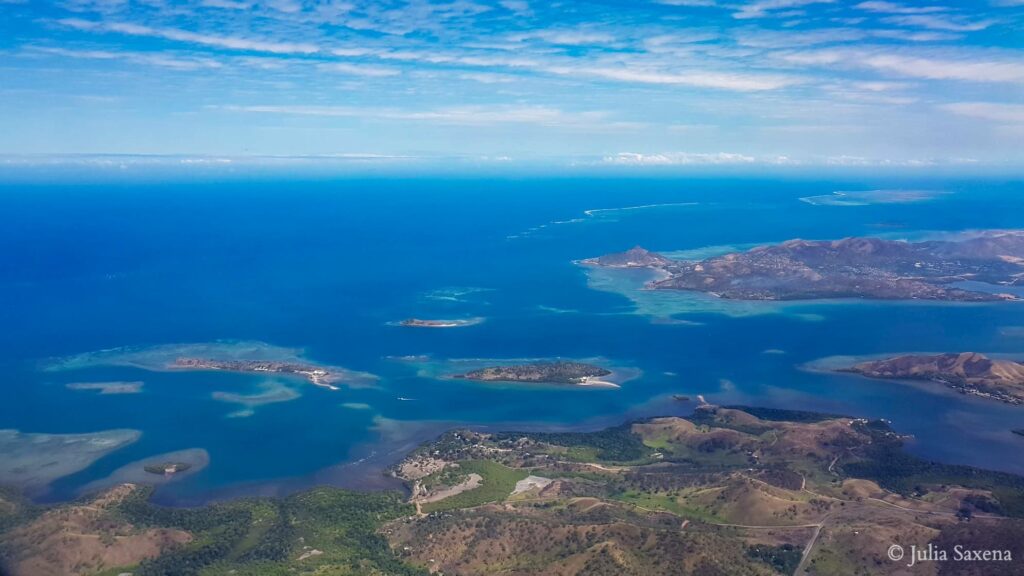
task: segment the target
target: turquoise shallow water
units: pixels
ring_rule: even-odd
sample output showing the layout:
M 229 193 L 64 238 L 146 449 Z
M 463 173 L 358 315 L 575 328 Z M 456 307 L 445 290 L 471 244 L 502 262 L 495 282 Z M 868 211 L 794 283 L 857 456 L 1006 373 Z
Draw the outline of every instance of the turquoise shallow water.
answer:
M 497 180 L 407 180 L 34 186 L 0 188 L 0 369 L 0 427 L 57 434 L 132 427 L 144 433 L 139 441 L 56 483 L 41 499 L 62 499 L 129 462 L 164 452 L 199 447 L 211 454 L 208 468 L 159 490 L 163 502 L 187 503 L 244 493 L 275 493 L 319 482 L 369 488 L 389 486 L 379 468 L 419 441 L 455 424 L 493 428 L 596 427 L 643 415 L 687 412 L 693 407 L 668 400 L 672 393 L 703 394 L 712 402 L 757 404 L 889 418 L 899 431 L 915 435 L 910 448 L 928 457 L 1024 473 L 1024 439 L 1007 431 L 1024 426 L 1024 409 L 934 390 L 800 370 L 801 364 L 826 356 L 912 351 L 973 350 L 1024 354 L 1024 306 L 841 302 L 779 306 L 723 303 L 700 298 L 635 292 L 643 277 L 594 278 L 571 261 L 634 246 L 670 251 L 786 240 L 875 234 L 915 237 L 926 231 L 1024 227 L 1021 183 L 974 181 L 667 180 L 501 179 Z M 102 349 L 239 339 L 304 349 L 305 358 L 379 375 L 376 387 L 331 391 L 293 380 L 236 374 L 152 372 L 133 367 L 97 366 L 59 373 L 39 370 L 50 359 Z M 600 358 L 643 373 L 618 389 L 585 390 L 483 385 L 432 377 L 452 359 L 550 358 Z M 855 206 L 812 205 L 799 198 L 846 190 L 898 189 L 949 191 L 925 202 Z M 484 323 L 460 329 L 408 329 L 392 324 L 407 317 L 485 318 Z M 144 381 L 140 394 L 106 395 L 64 388 L 71 381 Z M 285 388 L 277 402 L 239 404 L 214 393 L 249 396 Z

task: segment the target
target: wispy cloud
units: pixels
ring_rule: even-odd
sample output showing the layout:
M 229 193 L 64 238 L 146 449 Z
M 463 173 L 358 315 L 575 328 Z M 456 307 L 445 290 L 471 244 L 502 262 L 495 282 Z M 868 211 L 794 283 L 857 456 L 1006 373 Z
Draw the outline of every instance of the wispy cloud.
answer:
M 911 26 L 934 30 L 958 32 L 971 32 L 984 30 L 997 23 L 993 20 L 970 21 L 962 18 L 954 18 L 930 14 L 915 14 L 911 15 L 893 16 L 883 18 L 883 22 L 903 26 Z
M 757 158 L 745 154 L 721 152 L 715 153 L 690 153 L 682 152 L 649 154 L 628 152 L 623 152 L 603 158 L 603 162 L 607 164 L 635 166 L 681 166 L 704 165 L 752 164 L 757 162 Z
M 710 71 L 673 72 L 622 67 L 561 68 L 553 67 L 547 70 L 557 74 L 592 76 L 605 79 L 624 82 L 663 85 L 679 85 L 737 91 L 759 91 L 774 90 L 798 84 L 803 81 L 797 77 L 782 75 L 729 73 Z
M 316 44 L 300 42 L 280 42 L 221 35 L 203 34 L 175 28 L 157 28 L 129 23 L 89 21 L 77 18 L 66 18 L 56 21 L 61 25 L 80 30 L 117 33 L 127 35 L 160 38 L 173 41 L 190 43 L 233 50 L 260 52 L 279 54 L 312 54 L 321 50 Z
M 265 105 L 225 106 L 219 108 L 237 112 L 286 115 L 292 115 L 424 122 L 468 126 L 480 126 L 510 124 L 519 124 L 557 127 L 580 127 L 597 129 L 637 127 L 633 124 L 609 121 L 607 111 L 567 112 L 557 108 L 541 106 L 503 106 L 493 107 L 471 106 L 451 107 L 426 110 L 407 110 L 384 108 L 368 108 L 345 106 Z
M 716 6 L 717 4 L 716 0 L 655 0 L 656 3 L 665 5 L 687 7 L 709 7 Z
M 949 8 L 941 6 L 909 6 L 897 3 L 885 1 L 866 1 L 853 6 L 858 9 L 874 12 L 892 14 L 925 14 L 948 11 Z
M 176 56 L 166 54 L 100 50 L 78 50 L 53 47 L 31 46 L 27 47 L 28 53 L 45 54 L 76 59 L 86 59 L 123 62 L 131 64 L 138 64 L 162 67 L 179 70 L 193 70 L 222 68 L 222 64 L 216 60 L 208 58 Z
M 960 60 L 892 55 L 873 55 L 863 61 L 864 65 L 877 69 L 897 73 L 904 76 L 937 80 L 956 80 L 980 82 L 1006 82 L 1019 83 L 1024 82 L 1024 62 L 1009 60 Z
M 773 15 L 773 12 L 806 6 L 816 4 L 827 4 L 832 3 L 836 0 L 757 0 L 739 6 L 733 17 L 739 19 L 749 19 L 762 18 Z
M 574 30 L 570 29 L 562 30 L 553 29 L 514 34 L 508 38 L 514 42 L 532 39 L 537 39 L 551 44 L 567 46 L 577 46 L 607 44 L 615 41 L 614 35 L 604 32 L 592 30 L 580 29 Z
M 1024 83 L 1024 54 L 1016 35 L 1024 20 L 1014 8 L 1023 0 L 991 0 L 953 3 L 936 0 L 644 0 L 633 2 L 539 2 L 532 0 L 147 0 L 64 0 L 52 3 L 24 2 L 16 8 L 0 100 L 0 122 L 11 135 L 0 135 L 0 150 L 91 150 L 111 142 L 121 150 L 163 150 L 168 146 L 224 146 L 229 153 L 264 146 L 264 151 L 332 150 L 347 138 L 386 151 L 486 149 L 487 157 L 528 154 L 604 158 L 608 150 L 661 151 L 697 146 L 707 152 L 610 155 L 617 162 L 660 163 L 768 163 L 782 151 L 795 158 L 860 158 L 869 149 L 896 161 L 943 157 L 942 148 L 957 149 L 949 157 L 1005 156 L 1010 133 L 1021 134 L 1016 110 Z M 130 122 L 97 138 L 93 127 L 108 119 L 112 100 L 131 112 Z M 50 121 L 59 111 L 76 110 L 64 123 Z M 254 129 L 274 134 L 273 138 L 253 138 Z M 950 128 L 936 134 L 936 117 Z
M 999 122 L 1024 123 L 1024 104 L 1013 104 L 978 102 L 961 102 L 941 105 L 941 109 L 960 115 L 976 118 Z
M 341 73 L 349 75 L 371 77 L 390 77 L 402 74 L 399 70 L 392 68 L 354 64 L 343 62 L 322 63 L 318 68 L 325 71 Z
M 907 77 L 934 80 L 949 80 L 996 83 L 1024 83 L 1024 62 L 1010 58 L 1000 59 L 987 59 L 983 57 L 959 58 L 926 55 L 898 54 L 880 50 L 876 51 L 857 49 L 827 49 L 823 50 L 790 52 L 781 56 L 784 60 L 796 64 L 818 66 L 828 66 L 837 65 L 850 68 L 866 68 Z

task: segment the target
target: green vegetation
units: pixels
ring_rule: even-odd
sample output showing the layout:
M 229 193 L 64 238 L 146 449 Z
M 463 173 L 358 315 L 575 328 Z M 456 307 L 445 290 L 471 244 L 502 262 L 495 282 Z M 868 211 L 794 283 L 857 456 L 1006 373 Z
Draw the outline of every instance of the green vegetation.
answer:
M 335 489 L 321 488 L 279 500 L 251 499 L 193 509 L 166 508 L 149 503 L 144 491 L 127 499 L 120 507 L 119 513 L 136 526 L 180 528 L 193 534 L 194 541 L 140 564 L 133 572 L 136 576 L 217 575 L 267 575 L 292 574 L 301 571 L 344 575 L 359 574 L 422 575 L 423 571 L 405 564 L 398 559 L 378 531 L 384 522 L 412 514 L 412 507 L 402 502 L 398 493 L 358 493 Z
M 30 520 L 41 512 L 41 508 L 32 504 L 26 499 L 16 490 L 4 486 L 0 486 L 0 534 L 11 528 Z M 0 547 L 0 555 L 2 555 L 2 547 Z
M 704 510 L 687 506 L 682 503 L 675 497 L 668 494 L 644 491 L 629 490 L 613 496 L 614 499 L 634 505 L 641 509 L 666 511 L 684 518 L 713 523 L 724 523 L 726 520 Z
M 720 419 L 716 411 L 699 409 L 686 419 L 697 425 L 706 426 L 710 428 L 720 428 L 729 429 L 756 436 L 759 436 L 773 429 L 769 424 L 747 424 Z
M 452 486 L 460 483 L 468 477 L 468 473 L 464 471 L 461 467 L 451 466 L 447 466 L 443 469 L 433 473 L 421 479 L 420 482 L 423 487 L 429 490 L 443 486 Z
M 850 417 L 848 416 L 817 412 L 760 407 L 756 407 L 739 405 L 730 405 L 723 408 L 743 411 L 762 420 L 773 421 L 780 421 L 802 423 L 815 423 L 830 420 Z
M 509 468 L 495 462 L 484 460 L 468 460 L 459 462 L 459 470 L 466 475 L 474 473 L 479 474 L 483 479 L 479 487 L 450 497 L 443 500 L 422 505 L 422 510 L 427 513 L 462 508 L 468 508 L 492 502 L 501 501 L 508 497 L 514 489 L 517 482 L 529 476 L 527 471 Z
M 802 551 L 790 544 L 785 544 L 781 546 L 758 545 L 750 546 L 747 550 L 747 555 L 751 558 L 763 561 L 770 565 L 779 573 L 788 575 L 794 573 L 802 558 Z
M 1024 517 L 1024 477 L 1002 472 L 989 471 L 963 465 L 944 464 L 923 459 L 903 451 L 902 441 L 883 422 L 872 422 L 857 426 L 861 431 L 872 436 L 872 443 L 865 448 L 864 459 L 844 464 L 842 470 L 848 476 L 873 480 L 884 488 L 904 494 L 920 492 L 933 485 L 958 485 L 970 488 L 990 490 L 998 502 L 999 507 L 1006 516 Z
M 529 433 L 496 434 L 493 438 L 497 441 L 525 436 L 537 441 L 569 448 L 568 458 L 581 461 L 596 460 L 608 462 L 634 462 L 649 456 L 653 450 L 644 444 L 643 439 L 632 431 L 632 423 L 627 423 L 622 425 L 595 432 Z

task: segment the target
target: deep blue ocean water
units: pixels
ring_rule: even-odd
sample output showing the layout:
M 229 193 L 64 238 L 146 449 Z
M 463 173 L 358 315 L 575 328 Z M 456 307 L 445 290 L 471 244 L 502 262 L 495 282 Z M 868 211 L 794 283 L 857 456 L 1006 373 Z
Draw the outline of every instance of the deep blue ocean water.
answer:
M 927 232 L 1024 227 L 1024 183 L 1014 181 L 746 179 L 536 179 L 365 180 L 14 185 L 0 186 L 0 428 L 59 434 L 131 427 L 143 431 L 141 440 L 56 483 L 43 499 L 62 499 L 129 462 L 173 450 L 200 447 L 211 453 L 209 468 L 160 489 L 158 499 L 185 504 L 242 493 L 272 493 L 320 482 L 360 487 L 388 486 L 379 470 L 402 450 L 448 427 L 596 427 L 643 415 L 687 413 L 693 406 L 669 401 L 670 394 L 704 395 L 713 403 L 741 403 L 889 418 L 898 431 L 915 436 L 909 448 L 926 457 L 1024 473 L 1024 438 L 1007 432 L 1024 426 L 1024 409 L 938 390 L 801 370 L 802 364 L 822 357 L 912 351 L 1024 352 L 1024 306 L 849 302 L 807 302 L 765 314 L 733 315 L 711 308 L 661 319 L 638 313 L 630 297 L 589 286 L 586 271 L 571 261 L 641 245 L 663 251 L 772 242 L 795 238 L 828 239 L 854 235 L 917 237 Z M 304 349 L 307 359 L 380 375 L 378 387 L 332 391 L 295 381 L 281 381 L 302 394 L 297 400 L 254 406 L 249 417 L 227 417 L 243 407 L 212 398 L 213 392 L 256 393 L 265 378 L 234 374 L 148 372 L 135 368 L 99 366 L 77 371 L 45 372 L 40 367 L 55 358 L 104 348 L 248 339 Z M 427 354 L 436 363 L 462 358 L 601 358 L 644 371 L 617 391 L 483 385 L 417 376 L 417 366 L 392 357 Z M 858 206 L 815 206 L 799 198 L 846 190 L 933 190 L 949 193 L 923 202 Z M 66 382 L 144 380 L 141 394 L 105 395 L 65 389 Z M 459 329 L 409 329 L 388 324 L 412 316 L 431 318 L 485 317 L 483 324 Z M 689 203 L 593 213 L 585 210 Z

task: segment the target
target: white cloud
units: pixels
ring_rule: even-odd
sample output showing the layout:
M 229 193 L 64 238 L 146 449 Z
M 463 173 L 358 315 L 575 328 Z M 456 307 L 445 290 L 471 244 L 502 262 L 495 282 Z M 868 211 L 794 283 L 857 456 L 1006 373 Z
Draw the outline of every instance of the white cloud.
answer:
M 337 72 L 350 75 L 370 77 L 390 77 L 399 75 L 401 71 L 391 68 L 353 64 L 349 63 L 326 63 L 320 65 L 319 68 L 326 71 Z
M 655 53 L 673 53 L 682 50 L 692 50 L 692 44 L 706 42 L 718 39 L 721 36 L 716 32 L 712 30 L 687 30 L 668 34 L 662 34 L 645 38 L 642 42 L 644 47 L 648 52 Z
M 654 0 L 659 4 L 684 7 L 711 7 L 717 5 L 715 0 Z
M 748 19 L 761 18 L 770 16 L 772 11 L 801 7 L 814 4 L 823 4 L 832 3 L 836 0 L 758 0 L 744 5 L 740 5 L 738 11 L 733 14 L 733 17 L 739 19 Z M 784 16 L 787 14 L 776 14 Z
M 225 106 L 220 108 L 228 111 L 269 114 L 333 117 L 364 118 L 403 121 L 416 121 L 467 126 L 478 126 L 508 124 L 521 124 L 547 126 L 597 128 L 609 127 L 618 128 L 629 127 L 624 123 L 607 123 L 608 113 L 600 111 L 567 112 L 557 108 L 541 106 L 461 106 L 418 111 L 384 108 L 366 108 L 346 106 L 274 105 L 254 106 Z
M 683 152 L 650 154 L 626 152 L 622 152 L 612 156 L 606 156 L 602 161 L 607 164 L 641 166 L 674 166 L 697 165 L 748 164 L 756 162 L 756 158 L 742 154 L 721 152 L 717 153 L 687 153 Z
M 526 15 L 531 13 L 531 9 L 529 3 L 524 0 L 501 0 L 498 5 L 518 15 Z
M 200 2 L 201 6 L 238 10 L 244 10 L 252 7 L 253 3 L 245 0 L 203 0 Z
M 677 85 L 738 91 L 755 91 L 774 90 L 801 83 L 802 80 L 791 76 L 758 74 L 744 74 L 709 71 L 675 72 L 618 67 L 562 68 L 555 67 L 548 70 L 558 74 L 587 75 L 611 80 L 646 84 Z
M 916 15 L 894 16 L 883 18 L 884 22 L 896 25 L 918 27 L 934 30 L 957 32 L 968 32 L 984 30 L 997 23 L 995 20 L 970 21 L 949 18 L 937 15 L 918 14 Z
M 904 82 L 870 81 L 858 81 L 851 84 L 858 89 L 874 92 L 882 92 L 900 90 L 905 90 L 910 88 L 914 85 Z
M 938 106 L 939 108 L 959 115 L 1000 122 L 1024 123 L 1024 105 L 978 102 L 961 102 Z
M 890 30 L 873 30 L 868 33 L 874 37 L 901 41 L 906 42 L 934 42 L 958 40 L 963 35 L 946 32 L 933 32 L 916 31 L 897 29 Z
M 90 21 L 76 18 L 67 18 L 56 21 L 62 25 L 79 30 L 101 32 L 111 32 L 134 36 L 152 37 L 234 50 L 262 52 L 281 54 L 311 54 L 319 51 L 319 47 L 315 44 L 299 42 L 279 42 L 220 35 L 202 34 L 174 28 L 158 28 L 128 23 Z
M 906 5 L 885 1 L 866 1 L 858 4 L 853 8 L 875 12 L 893 14 L 924 14 L 947 11 L 948 8 L 940 6 L 925 6 L 921 7 L 915 6 L 904 6 Z
M 880 51 L 845 49 L 826 49 L 810 51 L 795 51 L 781 55 L 782 59 L 793 64 L 820 66 L 840 65 L 849 68 L 866 68 L 913 78 L 936 80 L 951 80 L 975 82 L 1010 83 L 1024 83 L 1024 63 L 1018 59 L 986 59 L 979 56 L 969 57 L 965 54 L 954 57 L 939 57 L 927 55 L 898 54 Z
M 501 74 L 487 73 L 465 73 L 458 76 L 464 80 L 469 80 L 485 84 L 505 84 L 515 82 L 517 78 L 514 76 Z
M 897 55 L 876 55 L 864 59 L 863 64 L 869 67 L 910 77 L 941 80 L 954 80 L 984 82 L 1003 82 L 1020 83 L 1024 82 L 1024 62 L 1019 60 L 991 61 L 968 59 L 959 60 L 901 56 Z
M 516 42 L 532 39 L 537 39 L 551 44 L 569 46 L 576 46 L 605 44 L 614 42 L 615 37 L 609 33 L 589 30 L 558 30 L 550 29 L 518 34 L 509 36 L 509 40 Z
M 155 66 L 178 70 L 214 69 L 222 67 L 221 63 L 213 59 L 205 58 L 173 56 L 162 53 L 143 53 L 135 52 L 96 50 L 74 50 L 52 47 L 27 47 L 32 52 L 40 53 L 69 58 L 114 61 Z

